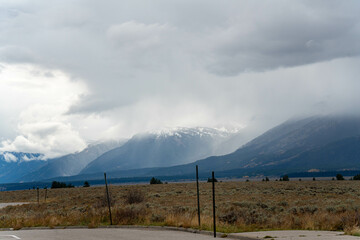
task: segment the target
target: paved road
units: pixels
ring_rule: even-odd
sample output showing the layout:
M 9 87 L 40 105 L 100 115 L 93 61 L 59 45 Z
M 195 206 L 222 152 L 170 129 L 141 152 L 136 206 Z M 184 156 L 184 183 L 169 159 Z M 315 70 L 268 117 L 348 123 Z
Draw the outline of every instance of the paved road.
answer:
M 103 229 L 98 228 L 96 229 L 57 229 L 35 230 L 4 231 L 0 231 L 0 240 L 15 240 L 19 239 L 26 240 L 104 240 L 139 240 L 143 239 L 150 240 L 206 240 L 215 239 L 211 236 L 187 232 L 166 230 L 142 229 L 114 228 Z M 359 240 L 359 237 L 347 236 L 340 232 L 318 231 L 267 231 L 265 232 L 256 232 L 231 234 L 230 239 L 233 236 L 243 239 L 263 239 L 286 240 Z
M 102 239 L 111 240 L 139 240 L 143 239 L 150 240 L 209 240 L 214 238 L 206 235 L 177 231 L 132 229 L 112 228 L 108 229 L 62 229 L 40 230 L 30 230 L 8 231 L 0 231 L 0 240 L 14 240 L 18 239 L 27 240 L 104 240 Z
M 323 231 L 302 231 L 298 230 L 300 231 L 270 231 L 256 232 L 240 233 L 232 234 L 238 236 L 250 237 L 260 239 L 265 239 L 284 240 L 360 240 L 360 238 L 359 237 L 344 235 L 345 234 L 341 232 Z

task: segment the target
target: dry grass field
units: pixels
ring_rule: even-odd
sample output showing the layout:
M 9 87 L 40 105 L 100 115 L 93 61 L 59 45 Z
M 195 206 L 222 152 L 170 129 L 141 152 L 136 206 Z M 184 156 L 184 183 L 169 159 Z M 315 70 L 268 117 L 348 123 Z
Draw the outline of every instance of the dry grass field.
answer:
M 360 220 L 360 181 L 303 181 L 277 182 L 228 182 L 216 183 L 217 221 L 218 231 L 233 232 L 278 229 L 339 230 L 343 230 L 349 233 L 356 234 Z M 58 226 L 81 225 L 92 227 L 109 224 L 108 210 L 106 204 L 105 187 L 91 187 L 89 188 L 48 189 L 48 200 L 44 202 L 44 190 L 40 190 L 40 205 L 36 201 L 36 190 L 0 192 L 0 202 L 30 202 L 30 204 L 19 206 L 9 206 L 0 210 L 0 228 L 11 227 L 16 229 L 33 226 Z M 196 183 L 171 183 L 173 184 L 110 186 L 114 224 L 121 225 L 157 225 L 176 226 L 197 228 Z M 201 229 L 211 230 L 212 226 L 212 212 L 211 183 L 200 183 L 201 217 L 202 222 Z

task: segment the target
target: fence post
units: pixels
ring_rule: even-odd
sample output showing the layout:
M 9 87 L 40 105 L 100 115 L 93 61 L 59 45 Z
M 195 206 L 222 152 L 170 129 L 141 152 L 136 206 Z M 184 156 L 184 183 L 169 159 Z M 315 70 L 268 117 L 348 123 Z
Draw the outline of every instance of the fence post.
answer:
M 214 234 L 214 238 L 216 238 L 216 217 L 215 213 L 216 211 L 215 207 L 216 209 L 215 200 L 215 182 L 214 171 L 212 171 L 212 186 L 213 202 L 213 218 Z
M 110 202 L 108 187 L 107 182 L 106 173 L 104 173 L 105 183 L 106 187 L 107 201 L 109 210 L 110 222 L 111 226 L 113 224 L 112 221 L 111 207 Z
M 45 197 L 44 198 L 46 203 L 47 195 L 47 185 L 45 188 Z
M 198 170 L 198 165 L 196 165 L 196 176 L 197 192 L 197 199 L 198 215 L 198 219 L 199 229 L 201 225 L 200 212 L 200 206 L 199 191 L 199 183 L 198 179 L 199 181 Z
M 39 187 L 37 187 L 37 201 L 39 205 Z

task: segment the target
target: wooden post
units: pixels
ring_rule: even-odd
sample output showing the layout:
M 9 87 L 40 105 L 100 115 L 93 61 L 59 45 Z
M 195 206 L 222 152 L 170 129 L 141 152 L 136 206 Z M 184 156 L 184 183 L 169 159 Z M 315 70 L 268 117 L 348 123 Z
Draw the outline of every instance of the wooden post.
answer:
M 44 198 L 46 203 L 47 197 L 47 187 L 45 187 L 45 197 Z
M 216 213 L 215 197 L 215 183 L 214 170 L 212 173 L 212 185 L 213 201 L 213 223 L 214 229 L 213 227 L 214 231 L 214 238 L 216 238 L 216 216 L 215 211 Z
M 37 187 L 37 201 L 39 205 L 39 187 Z
M 106 187 L 107 201 L 109 210 L 110 222 L 111 226 L 113 224 L 112 221 L 111 207 L 108 188 L 107 182 L 106 173 L 104 173 L 105 183 Z
M 196 176 L 197 192 L 197 201 L 198 215 L 198 219 L 199 229 L 201 226 L 200 211 L 200 206 L 199 191 L 199 183 L 198 179 L 199 181 L 198 170 L 198 165 L 196 165 Z

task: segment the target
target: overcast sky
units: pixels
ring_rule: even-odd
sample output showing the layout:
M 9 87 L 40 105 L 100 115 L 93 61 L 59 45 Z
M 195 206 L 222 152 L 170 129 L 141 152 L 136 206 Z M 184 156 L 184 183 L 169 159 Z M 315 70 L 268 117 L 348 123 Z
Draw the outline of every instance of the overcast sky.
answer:
M 167 127 L 219 126 L 252 127 L 262 131 L 295 116 L 358 111 L 360 100 L 360 1 L 342 0 L 276 1 L 232 0 L 222 1 L 200 0 L 116 1 L 96 1 L 0 0 L 0 150 L 35 152 L 40 152 L 52 157 L 80 150 L 89 142 L 104 139 L 115 139 L 129 137 L 136 133 Z

